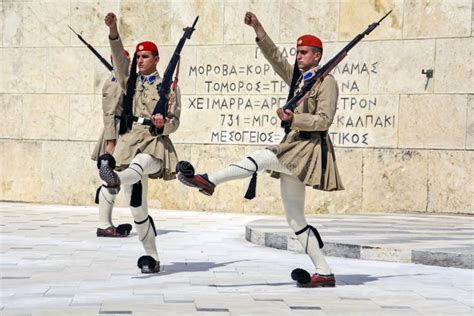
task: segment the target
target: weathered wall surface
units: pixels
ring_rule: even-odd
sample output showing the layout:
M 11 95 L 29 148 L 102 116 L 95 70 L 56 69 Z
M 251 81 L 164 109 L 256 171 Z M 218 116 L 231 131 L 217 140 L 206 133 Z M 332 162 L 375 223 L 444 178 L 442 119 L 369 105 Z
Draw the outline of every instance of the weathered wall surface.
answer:
M 337 116 L 330 131 L 335 146 L 345 191 L 334 193 L 307 190 L 307 213 L 382 212 L 400 211 L 474 213 L 474 161 L 473 0 L 258 0 L 146 1 L 2 0 L 0 6 L 0 184 L 0 200 L 74 204 L 92 204 L 95 190 L 99 183 L 95 167 L 89 156 L 101 129 L 101 88 L 108 72 L 70 31 L 66 25 L 71 25 L 105 56 L 109 55 L 107 30 L 102 17 L 111 10 L 119 15 L 119 30 L 126 46 L 131 50 L 138 41 L 152 40 L 158 43 L 162 55 L 159 70 L 163 72 L 184 27 L 200 16 L 196 32 L 183 50 L 180 77 L 183 107 L 180 130 L 172 136 L 181 159 L 193 161 L 199 171 L 214 170 L 241 159 L 247 153 L 279 141 L 283 135 L 274 111 L 285 101 L 288 88 L 273 71 L 256 46 L 254 31 L 242 22 L 245 11 L 250 10 L 256 13 L 269 34 L 293 63 L 296 37 L 308 33 L 318 35 L 325 44 L 324 63 L 357 34 L 390 10 L 392 14 L 372 33 L 351 51 L 349 55 L 333 72 L 341 89 Z M 150 203 L 153 207 L 275 213 L 282 213 L 278 181 L 263 175 L 259 177 L 258 198 L 244 202 L 243 195 L 248 181 L 236 181 L 222 185 L 211 199 L 176 182 L 151 181 Z M 433 78 L 428 79 L 421 71 L 434 70 Z

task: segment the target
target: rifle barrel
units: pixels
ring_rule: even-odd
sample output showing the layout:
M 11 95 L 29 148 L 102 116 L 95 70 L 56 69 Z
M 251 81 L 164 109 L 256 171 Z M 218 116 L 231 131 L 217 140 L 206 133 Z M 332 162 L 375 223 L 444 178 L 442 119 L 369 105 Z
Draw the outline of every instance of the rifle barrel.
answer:
M 71 26 L 67 25 L 73 33 L 77 35 L 78 36 L 80 35 L 76 32 L 75 31 Z
M 197 22 L 199 18 L 199 17 L 198 15 L 195 19 L 194 23 L 193 21 L 192 29 L 194 29 Z
M 379 24 L 383 21 L 381 20 L 383 20 L 394 10 L 391 10 L 376 23 Z
M 79 39 L 82 42 L 101 62 L 109 71 L 113 71 L 113 66 L 108 63 L 106 59 L 101 56 L 98 52 L 98 51 L 82 38 L 82 36 L 76 32 L 75 31 L 71 26 L 67 25 L 70 29 Z
M 306 83 L 305 84 L 299 93 L 289 100 L 287 102 L 283 107 L 285 109 L 289 109 L 294 111 L 294 108 L 298 102 L 300 100 L 305 96 L 306 92 L 310 90 L 313 85 L 320 80 L 324 79 L 324 78 L 341 60 L 345 58 L 350 50 L 367 35 L 377 27 L 381 21 L 387 17 L 392 11 L 391 10 L 386 14 L 377 22 L 372 23 L 365 31 L 359 34 L 352 40 L 340 51 L 331 59 L 324 65 L 318 71 L 315 76 Z M 282 122 L 283 127 L 287 126 Z M 288 128 L 285 128 L 285 132 L 287 132 Z
M 178 64 L 180 57 L 181 52 L 184 46 L 186 39 L 190 39 L 193 32 L 194 32 L 195 28 L 194 28 L 198 20 L 199 16 L 197 16 L 194 21 L 192 27 L 186 27 L 183 29 L 184 33 L 179 41 L 169 62 L 164 73 L 162 82 L 158 90 L 159 99 L 153 111 L 153 115 L 157 114 L 161 114 L 163 117 L 167 117 L 167 110 L 169 98 L 167 96 L 171 88 L 172 84 L 172 77 L 175 70 Z M 158 135 L 163 133 L 164 128 L 157 128 L 154 126 L 150 126 L 150 132 L 154 135 Z

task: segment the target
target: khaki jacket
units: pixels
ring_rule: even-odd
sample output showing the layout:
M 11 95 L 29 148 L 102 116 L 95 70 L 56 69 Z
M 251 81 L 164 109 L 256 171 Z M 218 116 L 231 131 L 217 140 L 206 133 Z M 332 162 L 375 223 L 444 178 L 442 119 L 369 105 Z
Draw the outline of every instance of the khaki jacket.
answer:
M 294 118 L 291 124 L 291 132 L 287 134 L 279 145 L 267 147 L 276 154 L 280 162 L 305 184 L 314 188 L 328 191 L 344 189 L 338 172 L 333 145 L 329 137 L 322 137 L 316 132 L 329 130 L 335 116 L 338 96 L 338 88 L 337 83 L 333 76 L 328 75 L 321 83 L 310 91 L 308 98 L 297 106 L 294 113 Z M 286 83 L 290 86 L 293 73 L 293 67 L 282 54 L 268 35 L 257 43 L 263 54 L 275 71 Z M 327 164 L 324 174 L 322 174 L 322 156 L 321 145 L 325 141 L 328 149 L 327 158 Z M 304 139 L 299 136 L 298 131 L 313 132 L 311 139 Z M 298 93 L 304 83 L 301 77 L 295 92 Z M 272 176 L 279 177 L 279 173 L 273 171 Z M 309 71 L 318 71 L 317 67 Z
M 179 126 L 179 121 L 181 110 L 181 104 L 179 87 L 172 94 L 171 99 L 176 100 L 169 106 L 168 113 L 169 121 L 165 124 L 163 134 L 154 137 L 149 131 L 149 126 L 134 122 L 131 131 L 119 136 L 114 153 L 118 168 L 123 169 L 127 167 L 135 156 L 139 153 L 146 153 L 162 161 L 162 169 L 158 174 L 150 175 L 151 178 L 162 178 L 166 180 L 170 180 L 175 178 L 175 169 L 178 159 L 175 149 L 168 135 L 176 131 Z M 159 99 L 158 91 L 158 87 L 162 80 L 158 72 L 145 77 L 155 76 L 157 78 L 152 82 L 138 75 L 133 102 L 133 115 L 135 116 L 149 119 Z M 128 61 L 123 54 L 123 45 L 120 39 L 114 40 L 110 40 L 110 44 L 113 58 L 115 64 L 114 72 L 124 92 L 126 92 L 126 84 L 128 79 L 130 66 Z
M 99 156 L 105 153 L 106 140 L 116 140 L 118 137 L 118 121 L 115 116 L 117 115 L 121 115 L 123 98 L 123 90 L 117 79 L 111 74 L 104 83 L 102 91 L 102 99 L 103 119 L 104 127 L 98 140 L 91 156 L 91 160 L 97 161 Z

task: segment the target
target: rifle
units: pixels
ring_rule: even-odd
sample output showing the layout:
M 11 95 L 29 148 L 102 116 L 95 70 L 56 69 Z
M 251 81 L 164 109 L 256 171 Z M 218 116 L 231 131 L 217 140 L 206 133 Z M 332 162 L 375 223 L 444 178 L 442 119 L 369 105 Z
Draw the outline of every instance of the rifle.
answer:
M 304 84 L 300 92 L 290 99 L 283 107 L 284 110 L 291 110 L 293 113 L 298 104 L 307 98 L 311 89 L 322 81 L 347 55 L 350 50 L 360 41 L 367 35 L 373 31 L 392 11 L 391 10 L 377 22 L 370 24 L 365 31 L 359 34 L 349 43 L 334 57 L 318 70 L 312 78 L 305 80 Z M 290 123 L 286 121 L 281 121 L 281 128 L 282 126 L 285 130 L 286 135 L 291 131 L 290 127 Z
M 183 29 L 184 33 L 179 42 L 167 67 L 164 73 L 162 82 L 158 89 L 159 99 L 153 111 L 152 115 L 161 114 L 166 119 L 168 110 L 169 94 L 172 83 L 172 77 L 175 70 L 178 64 L 180 58 L 180 54 L 183 47 L 185 43 L 186 39 L 190 39 L 193 32 L 194 32 L 196 23 L 197 23 L 199 16 L 197 16 L 192 26 Z M 157 128 L 152 124 L 150 127 L 150 132 L 154 135 L 158 135 L 163 133 L 164 128 Z
M 84 40 L 81 35 L 74 31 L 74 29 L 68 25 L 68 26 L 74 34 L 76 34 L 80 41 L 81 40 L 101 62 L 109 71 L 113 71 L 113 66 L 104 58 L 97 52 L 97 50 Z
M 127 90 L 124 96 L 123 105 L 123 110 L 120 117 L 117 116 L 115 117 L 120 119 L 119 130 L 119 134 L 121 135 L 129 131 L 132 127 L 133 122 L 138 120 L 138 118 L 133 116 L 133 100 L 136 86 L 136 82 L 138 77 L 137 68 L 137 56 L 135 52 L 131 65 L 129 77 L 127 83 Z M 149 121 L 149 122 L 151 126 L 151 121 Z

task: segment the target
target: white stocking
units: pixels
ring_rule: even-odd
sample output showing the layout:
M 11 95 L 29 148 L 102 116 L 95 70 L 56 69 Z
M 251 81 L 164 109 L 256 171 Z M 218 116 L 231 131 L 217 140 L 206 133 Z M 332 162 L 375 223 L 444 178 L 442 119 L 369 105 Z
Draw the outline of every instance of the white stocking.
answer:
M 117 173 L 120 179 L 121 185 L 129 185 L 137 183 L 141 179 L 146 175 L 153 174 L 159 172 L 162 164 L 161 161 L 155 158 L 148 154 L 142 153 L 138 153 L 130 163 L 129 167 L 124 170 Z
M 284 206 L 287 221 L 289 225 L 294 232 L 300 231 L 308 225 L 304 213 L 305 191 L 305 185 L 300 180 L 293 176 L 282 174 L 280 176 L 281 181 L 280 182 L 281 194 Z M 306 231 L 297 236 L 297 239 L 310 257 L 315 267 L 317 273 L 325 275 L 332 273 L 319 246 L 318 240 L 311 230 L 312 229 L 307 229 Z
M 147 255 L 151 256 L 157 261 L 159 261 L 159 257 L 157 252 L 155 236 L 155 230 L 152 224 L 152 220 L 148 213 L 147 201 L 148 181 L 148 175 L 159 172 L 161 168 L 161 161 L 148 154 L 140 153 L 134 157 L 128 168 L 122 171 L 117 173 L 123 186 L 127 200 L 130 204 L 130 208 L 135 224 L 135 228 L 139 238 Z M 132 206 L 132 194 L 133 186 L 140 181 L 142 191 L 141 198 L 141 205 L 136 207 Z
M 116 196 L 116 194 L 110 193 L 108 189 L 104 187 L 100 187 L 98 195 L 99 207 L 99 219 L 98 228 L 105 229 L 109 227 L 113 226 L 112 219 L 111 220 L 112 215 L 112 211 Z
M 255 172 L 256 168 L 255 164 L 250 159 L 247 158 L 237 163 L 230 165 L 219 171 L 210 173 L 208 175 L 210 181 L 217 185 L 224 182 L 249 177 Z M 290 172 L 287 168 L 281 165 L 276 155 L 271 151 L 267 149 L 263 149 L 252 153 L 249 156 L 255 160 L 258 166 L 258 172 L 265 170 L 271 170 L 290 174 Z

